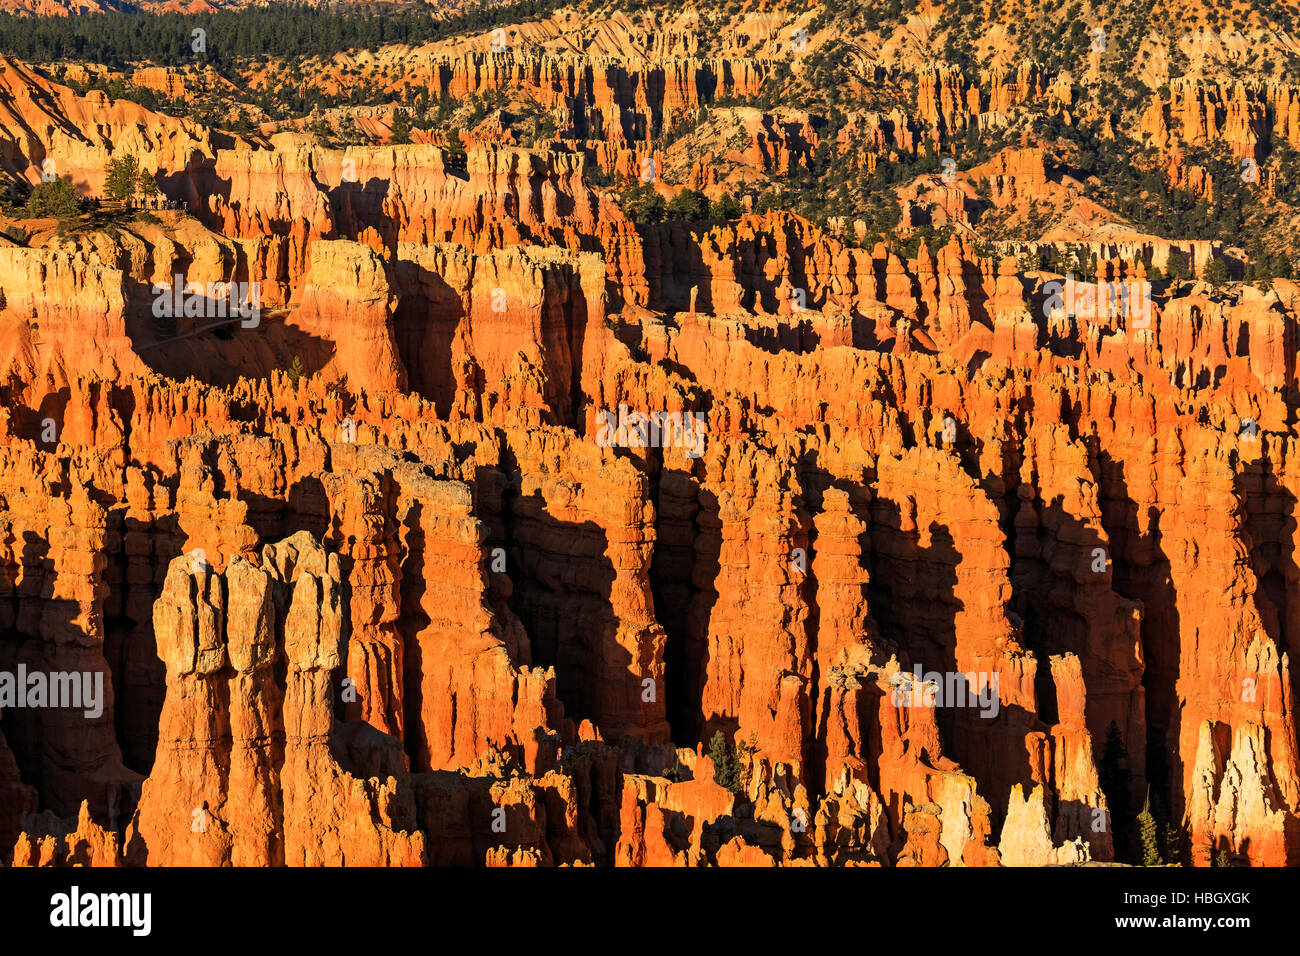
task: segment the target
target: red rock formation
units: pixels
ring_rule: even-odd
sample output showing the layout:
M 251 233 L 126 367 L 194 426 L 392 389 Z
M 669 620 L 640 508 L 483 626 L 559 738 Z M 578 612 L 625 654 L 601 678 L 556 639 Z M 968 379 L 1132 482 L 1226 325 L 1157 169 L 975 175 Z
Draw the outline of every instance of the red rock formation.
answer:
M 421 865 L 425 858 L 423 836 L 414 831 L 414 807 L 400 754 L 385 753 L 384 741 L 339 740 L 344 730 L 335 730 L 331 673 L 340 663 L 344 611 L 340 603 L 338 562 L 303 534 L 264 549 L 261 568 L 235 557 L 222 576 L 184 556 L 172 563 L 163 594 L 155 608 L 155 633 L 168 673 L 169 693 L 163 708 L 159 753 L 126 838 L 128 860 L 153 865 Z M 365 746 L 366 768 L 397 771 L 403 779 L 358 779 L 339 766 L 339 751 L 351 757 L 356 746 Z M 276 685 L 275 667 L 287 666 L 285 687 Z
M 0 847 L 20 865 L 1068 865 L 1111 860 L 1121 847 L 1119 810 L 1156 793 L 1200 866 L 1225 852 L 1253 865 L 1295 864 L 1300 791 L 1291 657 L 1299 647 L 1293 424 L 1298 291 L 1147 279 L 1151 269 L 1229 259 L 1222 242 L 1112 231 L 1058 153 L 1026 140 L 955 176 L 922 174 L 896 192 L 905 221 L 950 226 L 950 238 L 845 242 L 855 229 L 774 210 L 719 222 L 633 222 L 595 175 L 636 176 L 647 145 L 723 97 L 757 95 L 773 67 L 751 51 L 704 56 L 671 36 L 646 57 L 558 51 L 554 19 L 535 26 L 538 50 L 407 50 L 408 79 L 451 96 L 528 92 L 564 129 L 544 150 L 518 147 L 503 106 L 457 150 L 433 142 L 325 148 L 303 132 L 214 142 L 191 124 L 53 85 L 25 67 L 0 61 L 0 133 L 6 164 L 34 183 L 45 157 L 72 156 L 93 191 L 114 149 L 139 150 L 167 196 L 191 205 L 123 228 L 24 226 L 0 241 L 0 668 L 80 671 L 105 679 L 101 714 L 0 705 Z M 786 178 L 831 159 L 868 172 L 1004 126 L 1031 107 L 1072 125 L 1087 112 L 1086 84 L 1010 59 L 998 70 L 924 69 L 912 91 L 886 90 L 824 141 L 812 113 L 724 106 L 743 125 L 738 143 L 700 154 L 689 139 L 655 152 L 658 194 L 730 188 L 720 160 Z M 1179 151 L 1219 143 L 1260 162 L 1270 141 L 1297 143 L 1299 97 L 1287 86 L 1183 80 L 1141 122 L 1171 184 L 1208 197 L 1224 187 Z M 158 297 L 229 280 L 259 284 L 258 317 L 157 314 Z M 1013 223 L 1041 201 L 1069 218 L 1016 244 L 979 236 L 988 208 Z M 627 414 L 700 417 L 699 434 L 627 429 Z M 1114 793 L 1106 740 L 1122 740 L 1131 792 Z M 1099 295 L 1116 282 L 1141 287 L 1141 309 Z M 172 73 L 140 81 L 175 91 Z

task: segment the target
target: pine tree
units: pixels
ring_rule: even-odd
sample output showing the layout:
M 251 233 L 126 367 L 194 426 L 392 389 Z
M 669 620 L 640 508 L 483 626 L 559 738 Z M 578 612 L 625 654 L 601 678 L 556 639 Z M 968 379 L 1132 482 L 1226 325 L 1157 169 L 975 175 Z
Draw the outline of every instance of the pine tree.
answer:
M 1141 856 L 1141 862 L 1143 866 L 1162 866 L 1164 862 L 1160 852 L 1160 843 L 1157 823 L 1151 811 L 1149 794 L 1142 811 L 1137 818 L 1138 830 L 1138 839 Z
M 295 355 L 289 368 L 286 373 L 291 383 L 296 387 L 305 370 L 299 356 Z
M 391 144 L 409 144 L 411 140 L 411 123 L 406 111 L 398 109 L 394 113 L 391 128 Z
M 740 204 L 731 193 L 726 193 L 719 199 L 710 204 L 709 211 L 709 218 L 728 220 L 738 218 L 742 212 Z
M 140 176 L 141 172 L 138 157 L 128 154 L 121 156 L 115 156 L 110 159 L 106 170 L 105 191 L 112 200 L 130 201 L 140 189 Z
M 1139 837 L 1142 853 L 1142 866 L 1160 866 L 1164 862 L 1159 853 L 1156 823 L 1149 811 L 1144 810 L 1138 817 Z
M 1218 258 L 1212 258 L 1205 267 L 1202 273 L 1202 278 L 1215 288 L 1222 287 L 1229 279 L 1227 267 L 1223 260 Z
M 1132 836 L 1133 820 L 1130 796 L 1131 773 L 1124 765 L 1128 757 L 1121 731 L 1113 720 L 1107 731 L 1099 768 L 1099 782 L 1105 796 L 1109 812 L 1115 858 L 1120 861 L 1128 862 L 1132 860 Z
M 694 222 L 706 217 L 709 203 L 706 197 L 698 191 L 688 188 L 683 190 L 666 204 L 665 211 L 669 218 Z
M 732 749 L 722 731 L 716 731 L 710 741 L 709 748 L 709 756 L 714 766 L 714 780 L 721 786 L 734 791 L 736 785 L 737 769 Z
M 663 221 L 665 214 L 665 201 L 649 184 L 637 184 L 624 190 L 621 198 L 624 209 L 633 220 L 639 223 L 655 223 Z
M 32 218 L 52 218 L 67 219 L 79 214 L 80 208 L 74 187 L 69 179 L 58 179 L 50 182 L 43 181 L 35 186 L 26 203 L 26 215 Z
M 157 194 L 157 186 L 153 174 L 141 169 L 138 176 L 136 193 L 143 200 L 148 200 Z
M 1171 255 L 1168 261 L 1167 268 L 1167 274 L 1170 280 L 1185 280 L 1191 278 L 1190 270 L 1178 255 Z
M 1152 790 L 1149 799 L 1149 808 L 1157 828 L 1157 844 L 1162 861 L 1166 863 L 1179 863 L 1182 856 L 1182 830 L 1172 823 L 1157 790 Z

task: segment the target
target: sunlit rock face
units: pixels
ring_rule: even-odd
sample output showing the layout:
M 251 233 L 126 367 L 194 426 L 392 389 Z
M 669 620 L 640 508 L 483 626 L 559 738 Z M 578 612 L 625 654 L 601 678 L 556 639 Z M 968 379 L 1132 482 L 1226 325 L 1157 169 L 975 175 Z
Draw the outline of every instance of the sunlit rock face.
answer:
M 1247 284 L 1247 251 L 1200 235 L 1157 235 L 1112 211 L 1060 143 L 1015 123 L 1027 113 L 1149 144 L 1171 189 L 1210 202 L 1226 185 L 1192 150 L 1220 147 L 1283 206 L 1271 149 L 1300 146 L 1300 92 L 1268 76 L 1241 83 L 1157 74 L 1129 129 L 1100 118 L 1084 61 L 1075 74 L 1020 61 L 1002 32 L 1001 65 L 978 73 L 917 63 L 894 31 L 878 31 L 880 66 L 849 91 L 861 103 L 829 130 L 817 104 L 768 102 L 776 60 L 829 37 L 822 21 L 745 14 L 710 47 L 671 14 L 647 27 L 618 14 L 567 47 L 565 14 L 518 27 L 530 44 L 485 53 L 482 35 L 377 52 L 355 68 L 392 102 L 353 110 L 363 143 L 329 145 L 303 117 L 229 134 L 0 58 L 0 153 L 6 173 L 35 188 L 49 158 L 81 195 L 104 195 L 115 156 L 135 155 L 157 189 L 145 213 L 0 217 L 0 861 L 18 865 L 1041 866 L 1140 861 L 1138 815 L 1149 812 L 1188 865 L 1300 863 L 1300 771 L 1290 655 L 1300 644 L 1295 419 L 1300 286 L 1285 277 Z M 795 187 L 830 163 L 864 179 L 893 163 L 887 223 L 809 209 Z M 393 67 L 450 108 L 506 97 L 465 129 L 395 131 Z M 137 71 L 137 86 L 179 99 L 238 95 L 237 82 L 161 65 Z M 74 708 L 31 693 L 26 675 L 72 675 L 103 692 Z M 303 84 L 352 78 L 324 57 Z M 705 198 L 703 212 L 682 214 L 688 187 Z

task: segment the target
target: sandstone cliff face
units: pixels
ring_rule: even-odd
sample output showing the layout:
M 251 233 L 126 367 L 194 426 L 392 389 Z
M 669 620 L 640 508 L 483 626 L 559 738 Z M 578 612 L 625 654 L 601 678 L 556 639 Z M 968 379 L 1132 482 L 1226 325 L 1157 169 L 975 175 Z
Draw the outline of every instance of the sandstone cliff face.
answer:
M 80 374 L 98 374 L 110 379 L 117 375 L 144 372 L 144 365 L 131 348 L 126 319 L 127 293 L 122 272 L 58 251 L 0 247 L 4 279 L 0 333 L 4 341 L 2 360 L 9 372 L 27 380 L 45 380 L 48 375 L 59 385 Z M 90 355 L 74 354 L 72 344 L 88 338 L 97 344 Z
M 754 60 L 725 57 L 593 57 L 572 52 L 537 52 L 508 47 L 500 51 L 480 50 L 469 52 L 418 52 L 406 57 L 407 79 L 418 78 L 429 85 L 432 95 L 460 98 L 504 90 L 533 98 L 546 108 L 563 110 L 578 132 L 600 138 L 647 141 L 658 126 L 712 98 L 751 95 L 759 89 L 765 76 L 763 64 Z
M 35 813 L 38 795 L 36 789 L 22 783 L 18 766 L 6 742 L 0 753 L 0 787 L 3 787 L 3 795 L 0 799 L 0 804 L 4 809 L 4 815 L 0 822 L 5 827 L 0 836 L 8 846 L 24 831 L 22 822 L 24 814 Z
M 1114 859 L 1147 793 L 1159 795 L 1192 863 L 1296 864 L 1300 789 L 1291 655 L 1300 647 L 1300 576 L 1294 553 L 1297 288 L 1163 280 L 1138 307 L 1056 302 L 1065 276 L 1016 261 L 1049 252 L 1095 258 L 1071 283 L 1145 282 L 1147 270 L 1223 258 L 1222 243 L 1070 230 L 1105 213 L 1036 146 L 1001 146 L 954 182 L 930 173 L 900 187 L 900 215 L 955 227 L 943 241 L 852 243 L 792 212 L 747 213 L 725 221 L 635 223 L 593 178 L 633 174 L 657 131 L 715 99 L 758 94 L 771 68 L 749 50 L 704 54 L 667 35 L 647 57 L 601 58 L 635 28 L 621 19 L 583 55 L 563 51 L 555 20 L 533 25 L 538 51 L 408 50 L 409 78 L 456 98 L 504 89 L 532 94 L 585 143 L 527 150 L 480 129 L 461 151 L 430 143 L 325 148 L 300 132 L 216 144 L 186 123 L 57 87 L 18 64 L 0 63 L 0 148 L 29 181 L 47 156 L 72 156 L 93 191 L 114 148 L 146 152 L 163 194 L 190 206 L 111 230 L 38 228 L 0 246 L 0 667 L 102 676 L 102 712 L 0 706 L 0 856 L 22 865 L 1070 865 Z M 1024 62 L 972 77 L 950 67 L 921 70 L 913 97 L 855 113 L 832 144 L 805 113 L 726 107 L 744 129 L 730 155 L 764 175 L 800 176 L 826 152 L 863 172 L 997 126 L 1030 102 L 1063 119 L 1078 107 L 1073 81 Z M 1141 133 L 1162 151 L 1224 143 L 1236 158 L 1261 158 L 1270 138 L 1300 146 L 1294 89 L 1181 81 L 1145 110 Z M 988 243 L 969 233 L 985 204 L 1012 218 L 1041 200 L 1074 216 L 1031 243 Z M 159 297 L 226 282 L 257 284 L 256 317 L 189 313 L 159 315 Z M 1175 163 L 1179 188 L 1211 196 L 1213 176 Z M 706 191 L 726 185 L 696 156 L 682 176 Z M 653 154 L 665 166 L 692 150 Z
M 393 769 L 406 779 L 402 756 L 391 751 L 392 739 L 362 731 L 343 741 L 332 710 L 332 672 L 341 662 L 344 611 L 341 604 L 339 561 L 302 534 L 263 551 L 261 568 L 236 556 L 221 576 L 187 555 L 174 560 L 155 610 L 154 632 L 168 672 L 168 695 L 163 707 L 158 755 L 125 840 L 128 860 L 151 865 L 421 865 L 424 861 L 423 838 L 414 831 L 414 805 L 408 792 L 402 798 L 396 778 L 357 779 L 340 766 L 339 757 L 359 748 L 367 770 Z M 276 669 L 284 670 L 284 687 L 277 684 Z
M 319 242 L 312 245 L 312 263 L 296 296 L 300 306 L 286 324 L 304 334 L 311 343 L 321 342 L 320 349 L 306 358 L 306 367 L 325 376 L 354 383 L 359 388 L 375 392 L 406 389 L 405 370 L 398 358 L 393 326 L 393 311 L 395 303 L 382 262 L 373 252 L 357 244 L 345 242 Z M 332 354 L 325 352 L 328 343 L 333 345 Z
M 455 860 L 611 861 L 784 862 L 991 862 L 996 841 L 1012 859 L 1045 861 L 1073 841 L 1105 860 L 1113 844 L 1092 824 L 1108 805 L 1097 770 L 1108 729 L 1118 727 L 1136 770 L 1149 739 L 1170 755 L 1175 806 L 1188 817 L 1196 845 L 1245 852 L 1260 863 L 1285 861 L 1292 768 L 1289 670 L 1269 643 L 1223 644 L 1224 674 L 1200 677 L 1200 657 L 1170 657 L 1220 628 L 1193 622 L 1155 582 L 1162 566 L 1181 591 L 1247 589 L 1194 576 L 1271 574 L 1267 549 L 1253 572 L 1191 560 L 1177 535 L 1242 536 L 1242 513 L 1220 525 L 1178 515 L 1208 493 L 1265 500 L 1261 451 L 1243 443 L 1241 458 L 1159 454 L 1149 434 L 1204 449 L 1211 436 L 1190 421 L 1161 424 L 1154 395 L 1030 366 L 978 373 L 916 351 L 893 355 L 842 345 L 789 353 L 764 347 L 760 322 L 681 313 L 674 326 L 634 325 L 637 352 L 694 372 L 695 384 L 646 372 L 615 330 L 583 318 L 582 356 L 534 366 L 533 402 L 498 399 L 486 428 L 476 378 L 447 393 L 449 423 L 435 403 L 276 377 L 227 389 L 123 377 L 118 385 L 77 382 L 58 411 L 62 427 L 54 461 L 109 505 L 97 547 L 110 557 L 91 581 L 138 582 L 107 607 L 129 755 L 149 775 L 124 858 L 246 861 L 423 859 L 401 832 L 466 833 Z M 650 774 L 673 766 L 668 723 L 683 735 L 754 740 L 753 817 L 736 818 L 734 841 L 695 848 L 649 782 L 632 798 L 617 776 L 585 781 L 564 771 L 572 747 L 618 748 Z M 229 622 L 243 604 L 275 605 L 276 588 L 325 588 L 318 576 L 275 584 L 276 552 L 256 545 L 297 528 L 313 529 L 340 558 L 328 576 L 340 605 L 337 643 L 283 669 L 295 679 L 278 686 L 262 609 L 233 645 Z M 468 771 L 490 750 L 540 778 L 558 771 L 557 788 L 598 787 L 604 818 L 554 827 L 535 812 L 519 843 L 494 842 L 492 799 L 450 811 L 447 776 L 404 784 L 407 773 Z M 713 403 L 699 459 L 682 447 L 600 450 L 593 417 L 576 433 L 562 423 L 572 412 L 574 378 L 607 408 Z M 328 835 L 295 831 L 321 815 L 292 801 L 293 778 L 234 729 L 250 720 L 267 727 L 293 773 L 343 780 L 331 761 L 387 773 Z M 997 718 L 943 706 L 898 707 L 891 681 L 913 667 L 996 678 Z M 41 424 L 49 394 L 34 388 L 9 392 L 7 481 L 34 489 Z M 1048 412 L 1122 403 L 1126 413 L 1081 442 Z M 1242 601 L 1241 633 L 1268 632 L 1285 589 Z M 212 646 L 212 666 L 177 665 L 174 632 L 188 628 Z M 767 395 L 778 415 L 810 425 L 792 434 L 753 412 Z M 213 815 L 212 838 L 176 816 L 176 803 Z M 151 676 L 138 644 L 158 647 L 169 677 Z M 1149 541 L 1149 504 L 1165 515 L 1158 550 Z M 1251 548 L 1280 531 L 1255 513 Z M 996 796 L 1039 790 L 1041 811 Z M 830 401 L 836 380 L 871 402 Z M 1015 439 L 1016 407 L 1035 410 L 1023 439 Z M 265 797 L 232 805 L 232 780 Z M 108 440 L 123 449 L 116 459 L 83 454 Z M 1208 391 L 1210 413 L 1242 418 Z M 416 455 L 425 465 L 402 464 L 380 445 Z M 544 326 L 522 329 L 546 355 Z M 7 805 L 32 809 L 21 783 Z M 1215 683 L 1258 691 L 1216 696 Z M 374 261 L 364 247 L 350 246 L 351 261 Z M 734 817 L 722 808 L 687 816 Z
M 143 166 L 148 173 L 163 173 L 184 169 L 197 156 L 212 155 L 211 131 L 194 122 L 160 115 L 128 100 L 111 100 L 103 91 L 93 90 L 83 97 L 68 87 L 47 81 L 23 63 L 0 56 L 0 141 L 7 160 L 16 163 L 18 175 L 32 183 L 41 182 L 42 175 L 66 178 L 90 194 L 102 194 L 107 165 L 113 150 L 120 149 L 144 158 Z

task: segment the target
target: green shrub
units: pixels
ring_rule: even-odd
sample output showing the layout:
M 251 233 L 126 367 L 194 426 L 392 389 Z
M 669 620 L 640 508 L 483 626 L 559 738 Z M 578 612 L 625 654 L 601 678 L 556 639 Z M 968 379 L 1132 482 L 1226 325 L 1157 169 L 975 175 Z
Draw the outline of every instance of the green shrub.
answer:
M 58 179 L 51 181 L 43 181 L 34 188 L 26 204 L 26 215 L 32 218 L 49 218 L 68 219 L 79 215 L 81 208 L 74 187 L 69 179 Z
M 717 731 L 710 740 L 709 749 L 709 756 L 714 765 L 714 781 L 729 790 L 738 797 L 745 797 L 749 782 L 749 756 L 754 752 L 755 746 L 753 739 L 748 743 L 741 742 L 733 746 L 721 731 Z

